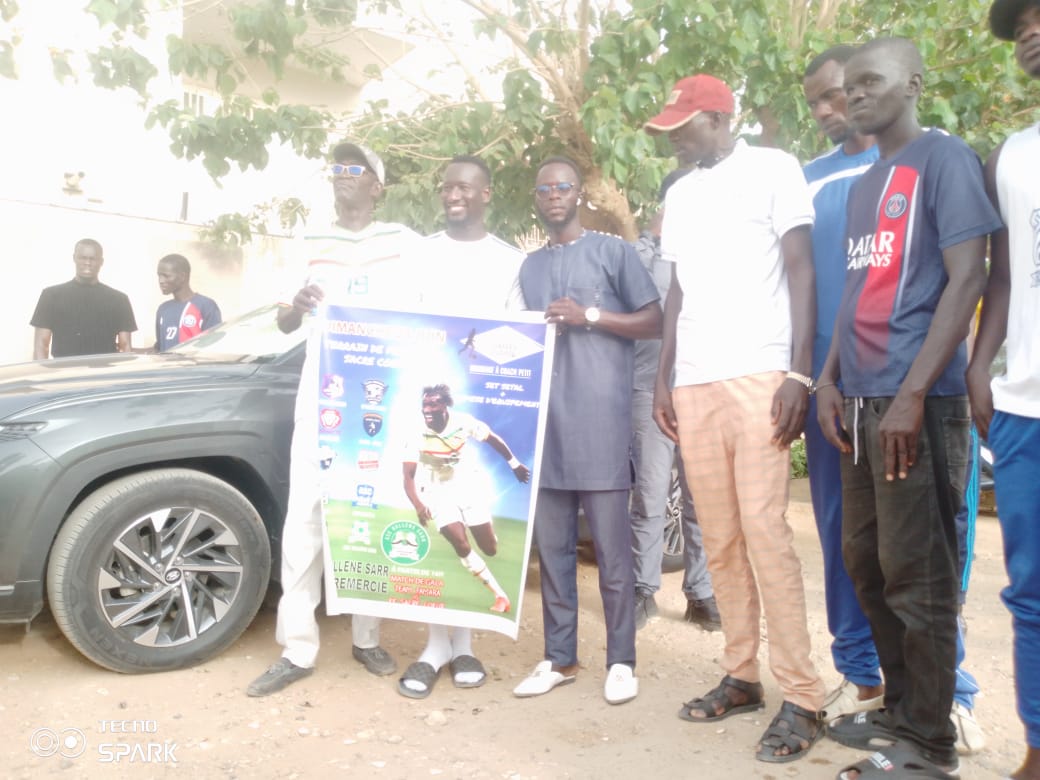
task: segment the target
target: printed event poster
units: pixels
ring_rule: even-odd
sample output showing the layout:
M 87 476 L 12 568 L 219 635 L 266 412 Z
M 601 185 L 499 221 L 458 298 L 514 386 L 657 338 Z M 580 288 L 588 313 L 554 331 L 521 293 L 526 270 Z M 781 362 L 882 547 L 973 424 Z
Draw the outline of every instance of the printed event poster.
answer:
M 517 638 L 528 560 L 555 329 L 545 324 L 540 313 L 517 312 L 500 320 L 331 306 L 325 307 L 318 391 L 319 447 L 326 535 L 325 585 L 328 614 L 355 613 L 492 630 Z

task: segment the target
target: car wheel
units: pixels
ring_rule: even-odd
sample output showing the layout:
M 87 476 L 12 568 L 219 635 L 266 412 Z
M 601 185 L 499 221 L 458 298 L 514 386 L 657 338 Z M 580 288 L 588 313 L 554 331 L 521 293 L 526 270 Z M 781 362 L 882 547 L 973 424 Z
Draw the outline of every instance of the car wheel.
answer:
M 255 615 L 263 599 L 269 578 L 271 555 L 266 529 L 256 510 L 236 488 L 208 474 L 185 469 L 161 469 L 120 478 L 96 490 L 74 508 L 58 534 L 52 548 L 47 575 L 48 599 L 56 622 L 72 644 L 94 662 L 115 671 L 129 673 L 160 671 L 192 666 L 217 654 L 239 637 Z
M 682 519 L 683 499 L 677 467 L 673 466 L 671 480 L 665 512 L 664 525 L 664 542 L 662 560 L 662 572 L 667 573 L 683 570 L 684 566 L 684 537 L 682 531 Z

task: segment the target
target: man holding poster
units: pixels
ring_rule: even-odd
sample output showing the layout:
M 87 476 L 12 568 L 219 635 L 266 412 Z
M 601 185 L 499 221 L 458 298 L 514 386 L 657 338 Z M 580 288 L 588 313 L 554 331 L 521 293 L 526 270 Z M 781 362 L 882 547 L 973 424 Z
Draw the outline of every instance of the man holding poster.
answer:
M 516 275 L 524 256 L 517 248 L 487 232 L 485 214 L 492 192 L 492 175 L 486 163 L 478 157 L 459 154 L 446 166 L 439 192 L 447 228 L 423 241 L 423 249 L 429 251 L 437 265 L 451 272 L 427 276 L 423 288 L 423 301 L 431 303 L 457 300 L 460 278 L 469 290 L 480 290 L 489 311 L 523 308 Z M 408 667 L 398 684 L 399 693 L 410 698 L 427 697 L 443 666 L 448 665 L 456 687 L 478 687 L 485 682 L 487 672 L 471 648 L 471 628 L 430 622 L 428 642 L 419 659 Z M 480 569 L 495 580 L 482 561 L 466 564 L 466 559 L 477 554 L 466 541 L 466 525 L 481 551 L 488 555 L 497 553 L 498 540 L 491 523 L 491 507 L 489 498 L 482 512 L 488 522 L 473 525 L 471 511 L 460 521 L 444 520 L 450 524 L 439 528 L 468 568 L 477 574 Z M 439 436 L 445 429 L 452 396 L 423 393 L 423 417 L 429 412 L 427 434 Z M 495 605 L 501 613 L 509 609 L 509 601 L 498 582 L 494 581 Z M 531 473 L 517 461 L 516 467 L 509 463 L 520 482 L 527 483 Z M 406 461 L 404 467 L 407 493 L 410 467 L 415 470 L 417 465 Z M 450 484 L 454 492 L 461 492 L 456 476 Z M 459 414 L 451 412 L 452 420 Z
M 545 643 L 544 659 L 513 691 L 517 697 L 539 696 L 574 680 L 578 668 L 577 645 L 578 621 L 576 551 L 579 503 L 586 513 L 599 564 L 599 580 L 607 632 L 605 699 L 613 705 L 629 701 L 639 693 L 635 674 L 635 586 L 628 498 L 631 481 L 629 459 L 635 339 L 659 338 L 662 317 L 657 289 L 633 247 L 619 238 L 583 229 L 578 212 L 583 179 L 575 161 L 557 156 L 542 163 L 535 178 L 534 205 L 550 237 L 546 246 L 528 256 L 520 270 L 520 284 L 527 308 L 541 312 L 557 331 L 534 531 L 539 550 Z
M 339 143 L 332 151 L 334 163 L 330 166 L 337 219 L 327 230 L 304 238 L 307 265 L 304 286 L 278 312 L 279 329 L 290 333 L 305 323 L 320 321 L 311 315 L 325 302 L 389 308 L 417 304 L 420 294 L 408 284 L 420 275 L 408 259 L 419 237 L 406 226 L 373 221 L 375 205 L 383 190 L 385 171 L 382 160 L 370 150 L 351 143 Z M 314 613 L 322 597 L 323 551 L 323 521 L 319 432 L 327 421 L 318 417 L 318 373 L 322 328 L 311 327 L 296 405 L 294 430 L 290 458 L 290 491 L 282 541 L 281 572 L 282 597 L 279 601 L 276 637 L 283 650 L 281 658 L 247 687 L 248 696 L 270 695 L 313 672 L 319 645 L 319 629 Z M 396 661 L 379 645 L 379 618 L 363 615 L 352 616 L 353 657 L 375 675 L 393 674 Z

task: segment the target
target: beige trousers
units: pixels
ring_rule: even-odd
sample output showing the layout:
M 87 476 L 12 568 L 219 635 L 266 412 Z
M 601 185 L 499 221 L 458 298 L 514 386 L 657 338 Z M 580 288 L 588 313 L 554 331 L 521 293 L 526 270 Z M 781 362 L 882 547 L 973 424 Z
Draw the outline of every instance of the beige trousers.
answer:
M 769 666 L 787 701 L 810 710 L 820 710 L 826 692 L 812 662 L 800 561 L 793 547 L 793 534 L 786 518 L 789 482 L 789 449 L 780 450 L 770 442 L 774 427 L 770 418 L 772 398 L 785 376 L 784 372 L 769 372 L 706 384 L 676 387 L 672 396 L 678 422 L 681 452 L 701 528 L 726 644 L 721 664 L 727 674 L 750 683 L 761 680 L 758 659 L 761 611 L 765 613 L 768 634 Z

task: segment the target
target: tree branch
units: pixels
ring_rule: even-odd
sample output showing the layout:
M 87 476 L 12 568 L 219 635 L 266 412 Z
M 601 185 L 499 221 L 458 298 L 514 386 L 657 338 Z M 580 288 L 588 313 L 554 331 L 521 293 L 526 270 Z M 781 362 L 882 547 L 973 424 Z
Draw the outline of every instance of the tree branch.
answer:
M 527 47 L 527 37 L 521 27 L 507 17 L 503 22 L 503 15 L 483 0 L 463 0 L 461 1 L 478 12 L 505 34 L 532 64 L 538 74 L 550 87 L 557 99 L 576 114 L 581 105 L 573 91 L 560 74 L 557 65 L 544 55 L 539 53 L 532 53 Z
M 446 36 L 441 36 L 440 41 L 454 60 L 456 65 L 462 70 L 467 84 L 476 96 L 485 101 L 489 99 L 482 86 L 474 73 L 465 64 L 462 58 Z M 420 9 L 425 21 L 431 29 L 437 30 L 437 25 L 433 19 L 429 15 L 425 2 L 420 3 Z
M 577 19 L 579 40 L 578 49 L 578 73 L 582 76 L 587 72 L 589 61 L 590 35 L 589 24 L 590 26 L 590 0 L 580 0 Z

